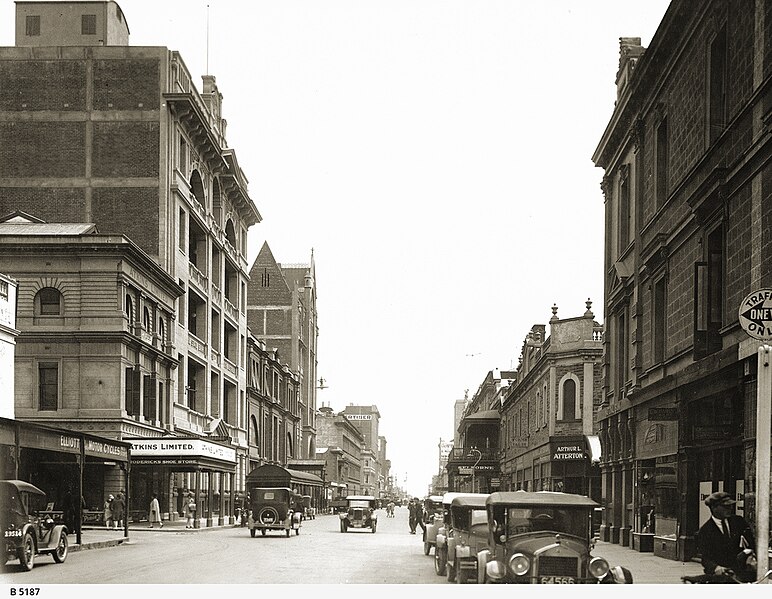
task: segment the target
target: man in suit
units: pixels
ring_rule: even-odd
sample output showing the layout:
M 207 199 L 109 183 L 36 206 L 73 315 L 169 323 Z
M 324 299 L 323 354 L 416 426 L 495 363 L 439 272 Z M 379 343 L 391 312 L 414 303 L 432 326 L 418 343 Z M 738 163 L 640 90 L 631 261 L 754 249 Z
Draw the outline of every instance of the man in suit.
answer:
M 711 517 L 703 524 L 698 533 L 698 545 L 705 574 L 715 577 L 721 577 L 726 574 L 733 573 L 740 575 L 749 574 L 744 571 L 744 560 L 738 560 L 738 556 L 743 556 L 746 549 L 751 550 L 755 547 L 755 538 L 749 524 L 743 517 L 733 514 L 735 502 L 728 493 L 722 491 L 713 493 L 704 500 L 711 512 Z

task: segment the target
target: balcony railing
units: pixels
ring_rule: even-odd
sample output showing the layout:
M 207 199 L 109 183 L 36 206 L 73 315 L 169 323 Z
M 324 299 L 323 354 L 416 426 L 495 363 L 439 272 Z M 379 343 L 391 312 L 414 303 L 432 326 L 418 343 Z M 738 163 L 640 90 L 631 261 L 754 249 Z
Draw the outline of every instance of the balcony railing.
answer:
M 475 449 L 471 448 L 453 448 L 448 460 L 459 462 L 474 464 L 479 459 L 482 461 L 499 459 L 499 448 L 493 448 Z
M 234 377 L 238 376 L 237 375 L 237 366 L 227 358 L 223 358 L 223 369 Z
M 192 333 L 189 333 L 188 338 L 189 347 L 195 350 L 201 357 L 206 358 L 206 344 L 200 339 Z
M 223 303 L 225 310 L 226 315 L 227 315 L 235 321 L 238 322 L 238 316 L 236 307 L 225 297 Z
M 208 281 L 206 276 L 191 262 L 189 262 L 189 277 L 202 291 L 206 292 L 208 285 Z

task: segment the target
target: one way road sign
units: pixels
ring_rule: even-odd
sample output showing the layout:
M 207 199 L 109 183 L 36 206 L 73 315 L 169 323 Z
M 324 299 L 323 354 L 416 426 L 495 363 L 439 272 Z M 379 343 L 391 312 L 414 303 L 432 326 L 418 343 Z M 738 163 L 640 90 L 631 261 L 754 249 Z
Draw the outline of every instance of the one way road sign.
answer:
M 772 340 L 772 289 L 760 289 L 750 294 L 741 302 L 739 310 L 739 321 L 744 330 L 752 337 L 765 342 Z

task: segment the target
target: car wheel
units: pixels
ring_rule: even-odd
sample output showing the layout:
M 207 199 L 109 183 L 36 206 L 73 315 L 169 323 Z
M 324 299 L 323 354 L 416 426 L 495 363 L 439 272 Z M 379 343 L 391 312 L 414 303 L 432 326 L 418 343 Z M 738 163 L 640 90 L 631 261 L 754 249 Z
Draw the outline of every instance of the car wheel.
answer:
M 290 531 L 291 533 L 290 529 L 286 529 L 286 537 L 290 537 Z
M 296 536 L 299 536 L 300 532 L 300 528 L 299 527 L 294 531 L 296 532 Z
M 68 541 L 66 532 L 63 529 L 60 534 L 59 542 L 56 549 L 53 553 L 53 558 L 56 563 L 63 563 L 67 557 L 68 551 Z
M 255 538 L 256 534 L 256 529 L 252 528 L 254 529 L 250 529 L 250 533 L 252 538 Z
M 374 523 L 373 522 L 371 529 L 372 529 L 372 533 L 375 533 L 376 531 L 376 527 L 378 526 Z
M 265 529 L 261 529 L 261 532 L 262 536 L 266 536 L 267 532 L 267 530 Z
M 424 553 L 425 555 L 429 555 L 431 550 L 431 544 L 427 542 L 424 542 Z
M 443 548 L 435 549 L 435 571 L 437 575 L 441 576 L 446 575 L 447 563 L 447 550 Z
M 28 532 L 24 536 L 21 547 L 18 550 L 18 556 L 21 568 L 27 571 L 31 571 L 33 569 L 35 556 L 35 546 L 33 537 Z

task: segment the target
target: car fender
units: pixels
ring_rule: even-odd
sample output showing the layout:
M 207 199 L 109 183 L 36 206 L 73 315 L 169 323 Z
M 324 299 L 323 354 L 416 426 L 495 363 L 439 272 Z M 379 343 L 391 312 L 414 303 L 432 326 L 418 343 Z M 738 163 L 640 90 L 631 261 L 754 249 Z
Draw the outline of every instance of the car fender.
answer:
M 55 549 L 58 545 L 61 533 L 63 532 L 67 535 L 67 529 L 65 525 L 61 524 L 56 525 L 49 531 L 46 542 L 42 546 L 38 546 L 37 549 L 39 551 L 51 549 Z
M 438 534 L 435 541 L 436 545 L 437 549 L 446 545 L 446 540 L 447 540 L 445 535 L 440 533 L 441 534 Z
M 477 582 L 482 585 L 485 582 L 486 566 L 491 557 L 491 553 L 489 549 L 486 548 L 478 552 L 476 557 L 477 563 Z

